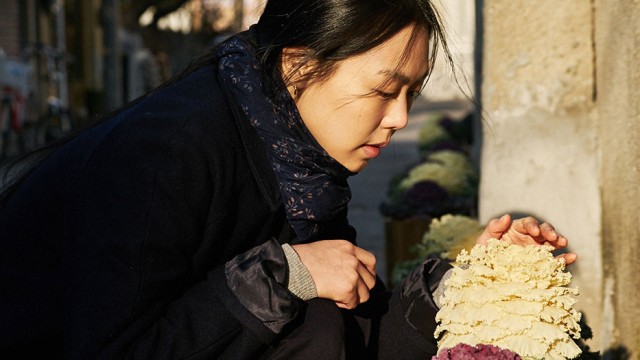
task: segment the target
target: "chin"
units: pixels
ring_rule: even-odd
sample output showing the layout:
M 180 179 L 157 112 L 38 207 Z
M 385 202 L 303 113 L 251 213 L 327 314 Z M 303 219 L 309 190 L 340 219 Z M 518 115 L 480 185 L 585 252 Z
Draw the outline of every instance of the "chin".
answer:
M 358 173 L 365 169 L 368 164 L 368 161 L 366 161 L 359 164 L 355 164 L 351 166 L 347 166 L 347 169 L 354 173 Z

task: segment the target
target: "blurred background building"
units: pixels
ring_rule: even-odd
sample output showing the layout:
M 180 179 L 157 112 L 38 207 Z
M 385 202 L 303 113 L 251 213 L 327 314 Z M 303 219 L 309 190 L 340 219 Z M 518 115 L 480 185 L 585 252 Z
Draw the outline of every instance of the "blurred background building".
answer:
M 581 292 L 578 305 L 594 332 L 593 348 L 625 358 L 638 358 L 640 350 L 640 180 L 640 21 L 640 2 L 633 0 L 608 1 L 604 0 L 449 0 L 439 3 L 448 25 L 450 42 L 459 72 L 453 76 L 440 61 L 424 96 L 432 108 L 469 104 L 468 96 L 483 106 L 475 119 L 475 157 L 481 170 L 478 212 L 481 221 L 506 212 L 531 214 L 550 221 L 571 240 L 571 250 L 579 253 L 580 261 L 570 269 Z M 261 0 L 0 0 L 0 82 L 3 86 L 2 104 L 22 111 L 18 117 L 27 125 L 52 116 L 52 109 L 67 110 L 77 127 L 155 87 L 185 66 L 204 47 L 246 27 L 259 17 Z M 34 147 L 43 140 L 37 138 L 15 149 Z M 12 131 L 10 126 L 2 122 L 2 134 Z
M 226 34 L 232 33 L 246 27 L 245 22 L 253 22 L 259 13 L 259 7 L 251 1 L 172 0 L 156 1 L 131 0 L 2 0 L 0 4 L 3 10 L 0 16 L 0 45 L 6 57 L 27 63 L 32 70 L 30 80 L 33 93 L 40 98 L 40 112 L 44 112 L 50 82 L 58 80 L 48 78 L 51 68 L 47 69 L 47 57 L 55 57 L 55 70 L 67 71 L 65 83 L 69 93 L 69 104 L 73 117 L 81 122 L 94 117 L 144 93 L 180 70 L 201 50 L 209 43 Z

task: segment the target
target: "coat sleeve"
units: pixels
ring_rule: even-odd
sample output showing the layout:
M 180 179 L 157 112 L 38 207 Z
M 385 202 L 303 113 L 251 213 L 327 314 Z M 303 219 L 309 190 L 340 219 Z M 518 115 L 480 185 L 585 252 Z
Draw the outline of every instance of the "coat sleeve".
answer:
M 109 359 L 240 359 L 253 358 L 268 347 L 285 325 L 295 317 L 303 304 L 278 283 L 278 279 L 286 274 L 282 256 L 270 256 L 281 251 L 278 243 L 273 239 L 235 258 L 225 265 L 211 271 L 207 280 L 190 288 L 186 293 L 167 307 L 144 332 L 135 337 L 129 338 L 126 332 L 100 354 L 100 358 Z M 284 308 L 268 307 L 268 302 L 275 303 Z M 269 290 L 282 293 L 278 295 L 268 292 Z M 236 266 L 243 266 L 242 270 L 235 269 Z M 238 299 L 238 293 L 246 297 Z M 126 331 L 136 332 L 133 328 Z M 231 288 L 229 282 L 234 284 Z

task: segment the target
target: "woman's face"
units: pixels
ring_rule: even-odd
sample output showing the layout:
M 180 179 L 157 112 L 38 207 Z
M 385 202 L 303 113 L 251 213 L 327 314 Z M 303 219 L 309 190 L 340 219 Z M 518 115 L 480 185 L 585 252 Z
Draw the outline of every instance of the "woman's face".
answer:
M 401 62 L 401 58 L 411 37 L 412 27 L 407 27 L 378 47 L 367 52 L 339 62 L 330 76 L 322 81 L 311 81 L 304 86 L 296 100 L 297 107 L 305 124 L 318 142 L 332 157 L 352 172 L 359 172 L 388 145 L 393 134 L 407 125 L 408 115 L 413 99 L 419 93 L 428 70 L 428 39 L 425 33 L 421 32 L 411 45 L 411 50 L 408 58 Z

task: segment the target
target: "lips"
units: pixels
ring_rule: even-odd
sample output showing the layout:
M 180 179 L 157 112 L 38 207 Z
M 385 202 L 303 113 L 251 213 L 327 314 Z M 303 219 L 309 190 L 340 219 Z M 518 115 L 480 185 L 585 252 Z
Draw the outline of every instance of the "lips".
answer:
M 385 142 L 370 144 L 364 144 L 363 149 L 367 158 L 374 158 L 379 156 L 382 148 L 388 146 L 389 142 Z

